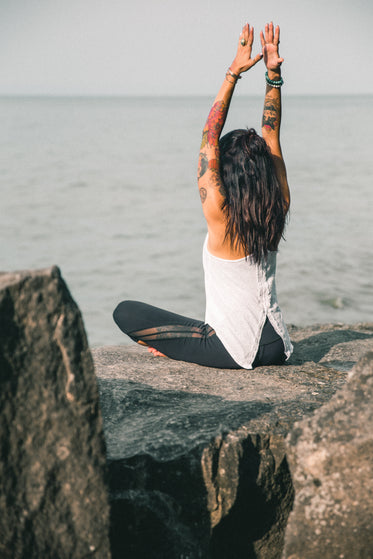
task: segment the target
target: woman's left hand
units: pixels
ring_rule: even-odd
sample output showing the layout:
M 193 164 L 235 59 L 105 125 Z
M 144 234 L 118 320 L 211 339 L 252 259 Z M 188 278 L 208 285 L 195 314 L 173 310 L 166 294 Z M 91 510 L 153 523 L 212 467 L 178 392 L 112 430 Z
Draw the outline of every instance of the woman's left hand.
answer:
M 263 55 L 261 53 L 255 56 L 255 58 L 251 58 L 251 54 L 254 37 L 254 28 L 247 23 L 243 28 L 239 40 L 236 57 L 230 67 L 232 72 L 238 75 L 243 72 L 245 72 L 253 66 L 262 59 Z
M 273 22 L 265 24 L 265 32 L 261 31 L 260 35 L 264 58 L 264 61 L 268 71 L 270 72 L 279 73 L 281 65 L 284 59 L 280 57 L 278 52 L 280 40 L 280 29 L 278 25 L 274 28 Z

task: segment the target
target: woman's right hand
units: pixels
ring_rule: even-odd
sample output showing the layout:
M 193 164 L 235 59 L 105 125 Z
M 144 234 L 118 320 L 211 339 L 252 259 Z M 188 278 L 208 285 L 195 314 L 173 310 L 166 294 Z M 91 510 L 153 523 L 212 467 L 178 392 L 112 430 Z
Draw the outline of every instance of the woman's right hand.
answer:
M 279 41 L 280 33 L 280 29 L 278 25 L 276 26 L 275 30 L 272 22 L 265 25 L 265 31 L 260 31 L 260 36 L 263 52 L 263 58 L 268 71 L 276 73 L 276 74 L 280 72 L 280 67 L 284 59 L 279 56 L 278 47 L 280 40 Z
M 252 48 L 253 43 L 254 39 L 254 28 L 247 23 L 246 23 L 243 28 L 239 38 L 239 42 L 235 58 L 230 67 L 233 72 L 238 75 L 248 70 L 261 60 L 262 56 L 262 53 L 257 54 L 254 58 L 251 58 Z

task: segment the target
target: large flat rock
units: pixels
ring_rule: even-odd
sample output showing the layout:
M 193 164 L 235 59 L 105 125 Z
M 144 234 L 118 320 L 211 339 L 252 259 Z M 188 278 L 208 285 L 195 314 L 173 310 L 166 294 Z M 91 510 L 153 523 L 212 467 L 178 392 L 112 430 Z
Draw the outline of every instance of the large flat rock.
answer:
M 287 462 L 284 438 L 295 422 L 310 414 L 324 403 L 345 383 L 347 373 L 357 361 L 372 345 L 373 324 L 343 325 L 339 324 L 289 330 L 296 350 L 286 366 L 258 368 L 252 371 L 214 369 L 152 356 L 140 346 L 105 347 L 92 350 L 98 377 L 111 484 L 112 512 L 112 550 L 114 559 L 126 553 L 134 557 L 179 558 L 276 558 L 281 556 L 284 531 L 293 500 L 293 486 Z

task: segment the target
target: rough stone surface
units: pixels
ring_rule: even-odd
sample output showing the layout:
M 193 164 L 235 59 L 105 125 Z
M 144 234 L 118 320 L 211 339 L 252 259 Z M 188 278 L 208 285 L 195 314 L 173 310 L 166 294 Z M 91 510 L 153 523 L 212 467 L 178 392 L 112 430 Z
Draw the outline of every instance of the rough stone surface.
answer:
M 94 369 L 80 313 L 60 275 L 57 267 L 41 271 L 0 274 L 0 558 L 5 559 L 70 559 L 88 557 L 109 558 L 109 510 L 106 486 L 104 482 L 105 466 L 105 449 Z
M 310 414 L 330 399 L 337 389 L 344 385 L 348 371 L 373 342 L 373 324 L 325 325 L 301 329 L 290 328 L 295 350 L 290 362 L 282 367 L 264 367 L 249 371 L 220 370 L 154 357 L 138 346 L 108 347 L 93 350 L 103 415 L 111 486 L 111 533 L 113 558 L 129 557 L 171 559 L 219 558 L 274 559 L 281 557 L 285 526 L 292 506 L 294 491 L 287 461 L 284 439 L 295 422 Z
M 311 417 L 295 424 L 288 438 L 288 452 L 295 489 L 295 503 L 286 532 L 285 559 L 351 559 L 371 559 L 373 555 L 373 352 L 365 355 L 350 373 L 347 384 L 326 404 Z

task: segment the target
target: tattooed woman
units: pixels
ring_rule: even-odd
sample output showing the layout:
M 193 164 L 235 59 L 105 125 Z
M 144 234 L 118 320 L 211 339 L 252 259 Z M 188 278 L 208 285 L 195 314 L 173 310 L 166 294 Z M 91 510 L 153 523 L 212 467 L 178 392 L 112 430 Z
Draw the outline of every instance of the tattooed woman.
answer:
M 198 169 L 198 185 L 208 231 L 203 248 L 206 298 L 205 322 L 187 318 L 137 301 L 123 301 L 114 312 L 114 319 L 123 332 L 137 342 L 148 346 L 152 353 L 211 367 L 251 369 L 259 365 L 281 364 L 291 355 L 292 347 L 277 299 L 275 286 L 276 252 L 283 232 L 290 199 L 287 177 L 280 144 L 282 61 L 278 51 L 280 29 L 269 23 L 261 34 L 262 53 L 251 59 L 254 29 L 246 24 L 241 32 L 236 56 L 228 70 L 208 116 L 203 132 Z M 262 138 L 253 129 L 232 131 L 220 138 L 237 80 L 263 58 L 266 66 L 266 89 L 262 122 Z

